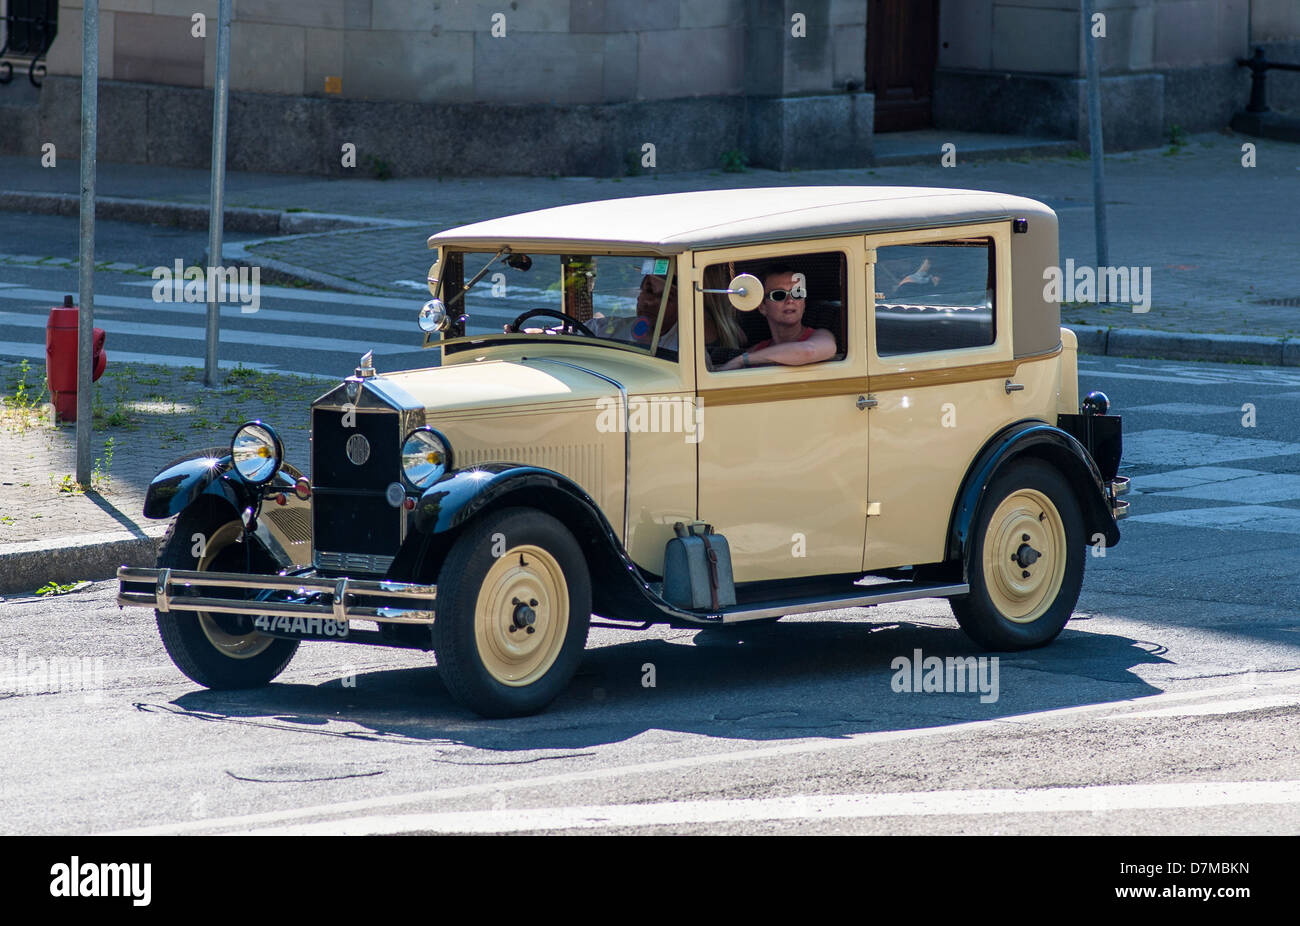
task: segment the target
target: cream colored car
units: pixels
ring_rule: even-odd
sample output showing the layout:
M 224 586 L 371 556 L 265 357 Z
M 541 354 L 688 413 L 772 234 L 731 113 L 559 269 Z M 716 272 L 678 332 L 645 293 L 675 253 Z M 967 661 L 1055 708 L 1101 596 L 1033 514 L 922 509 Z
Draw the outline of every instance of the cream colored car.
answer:
M 179 668 L 198 683 L 215 688 L 261 686 L 277 676 L 304 638 L 432 650 L 449 691 L 484 716 L 538 711 L 565 689 L 579 664 L 592 613 L 635 629 L 651 623 L 706 627 L 942 596 L 974 643 L 997 651 L 1044 645 L 1061 632 L 1079 596 L 1088 546 L 1116 545 L 1127 480 L 1118 475 L 1122 431 L 1101 393 L 1077 397 L 1076 341 L 1045 294 L 1044 272 L 1058 261 L 1056 215 L 1040 202 L 996 193 L 922 188 L 812 187 L 697 192 L 576 204 L 487 221 L 432 235 L 431 295 L 417 321 L 442 362 L 420 370 L 376 371 L 369 361 L 313 404 L 310 476 L 289 465 L 271 425 L 253 421 L 238 429 L 227 456 L 195 455 L 162 471 L 149 490 L 146 515 L 177 518 L 155 569 L 122 568 L 119 602 L 155 607 L 162 639 Z

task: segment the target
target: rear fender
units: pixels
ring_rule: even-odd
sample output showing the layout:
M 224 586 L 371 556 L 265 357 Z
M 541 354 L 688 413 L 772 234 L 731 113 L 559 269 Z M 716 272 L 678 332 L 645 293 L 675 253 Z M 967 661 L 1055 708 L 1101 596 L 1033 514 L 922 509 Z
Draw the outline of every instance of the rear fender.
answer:
M 1119 543 L 1120 532 L 1108 505 L 1105 485 L 1098 467 L 1085 447 L 1069 433 L 1044 422 L 1030 420 L 1014 424 L 993 437 L 983 448 L 970 468 L 956 499 L 950 521 L 948 559 L 964 561 L 980 506 L 989 485 L 997 475 L 1015 460 L 1025 457 L 1041 459 L 1057 468 L 1073 488 L 1081 510 L 1088 538 L 1100 533 L 1109 547 Z

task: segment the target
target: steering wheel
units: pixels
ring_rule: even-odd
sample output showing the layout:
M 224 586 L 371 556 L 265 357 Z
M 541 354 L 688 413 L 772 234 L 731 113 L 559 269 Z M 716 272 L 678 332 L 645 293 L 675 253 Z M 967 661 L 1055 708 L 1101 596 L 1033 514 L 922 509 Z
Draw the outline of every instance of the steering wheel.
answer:
M 565 322 L 569 330 L 578 331 L 589 337 L 595 338 L 599 337 L 581 321 L 576 318 L 561 311 L 544 308 L 537 308 L 526 311 L 518 316 L 509 326 L 510 331 L 519 332 L 522 323 L 533 317 L 545 316 L 557 318 Z

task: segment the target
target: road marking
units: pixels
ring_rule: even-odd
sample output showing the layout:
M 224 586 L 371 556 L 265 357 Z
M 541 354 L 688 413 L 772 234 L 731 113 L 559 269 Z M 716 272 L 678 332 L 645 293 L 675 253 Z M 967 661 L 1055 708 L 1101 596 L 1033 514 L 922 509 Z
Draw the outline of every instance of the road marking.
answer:
M 921 728 L 869 732 L 832 739 L 816 739 L 755 748 L 689 756 L 623 766 L 596 768 L 528 778 L 509 779 L 435 790 L 362 799 L 237 816 L 156 825 L 117 832 L 112 835 L 166 835 L 213 829 L 248 828 L 319 816 L 349 814 L 513 790 L 541 788 L 574 783 L 754 761 L 771 758 L 822 753 L 939 736 L 981 732 L 1076 716 L 1124 714 L 1137 704 L 1147 708 L 1224 696 L 1233 698 L 1262 689 L 1300 687 L 1300 671 L 1291 671 L 1264 678 L 1256 677 L 1253 683 L 1097 703 L 969 722 Z
M 1133 488 L 1142 492 L 1159 492 L 1176 489 L 1183 489 L 1215 483 L 1222 483 L 1266 474 L 1260 471 L 1229 467 L 1216 467 L 1206 466 L 1174 470 L 1133 477 Z
M 260 292 L 264 300 L 270 298 L 387 308 L 408 311 L 413 318 L 420 307 L 414 299 L 406 298 L 383 297 L 359 294 L 275 286 L 260 284 Z M 124 286 L 153 288 L 157 283 L 153 281 L 132 281 L 118 284 Z
M 1173 466 L 1184 466 L 1300 454 L 1300 443 L 1286 443 L 1278 441 L 1167 429 L 1150 429 L 1125 434 L 1123 440 L 1123 458 L 1126 463 L 1140 463 Z
M 1208 704 L 1181 705 L 1124 715 L 1123 719 L 1138 719 L 1181 716 L 1207 716 L 1250 712 L 1300 704 L 1300 693 L 1263 696 L 1215 702 Z
M 1130 516 L 1125 523 L 1146 522 L 1194 528 L 1210 528 L 1228 530 L 1240 530 L 1300 534 L 1300 509 L 1272 506 L 1229 505 L 1216 507 L 1178 510 Z
M 1199 405 L 1191 403 L 1163 403 L 1158 404 L 1131 406 L 1124 406 L 1124 413 L 1141 412 L 1155 412 L 1170 415 L 1198 416 L 1220 414 L 1240 414 L 1242 410 L 1239 406 L 1227 406 Z
M 297 325 L 326 323 L 368 329 L 376 329 L 415 336 L 420 333 L 415 321 L 415 311 L 411 312 L 407 322 L 389 319 L 349 315 L 325 314 L 306 311 L 279 310 L 262 307 L 255 312 L 243 312 L 237 303 L 223 303 L 219 308 L 223 320 L 278 321 Z M 151 299 L 96 294 L 95 308 L 124 308 L 138 311 L 185 315 L 206 318 L 207 308 L 205 303 L 155 302 Z M 25 289 L 0 293 L 0 301 L 29 302 L 45 306 L 51 293 L 38 290 Z
M 110 360 L 117 362 L 136 362 L 178 367 L 203 367 L 203 357 L 189 357 L 125 351 L 109 347 Z M 44 344 L 0 341 L 0 356 L 44 359 L 46 355 Z M 337 377 L 318 372 L 308 372 L 284 369 L 276 365 L 246 361 L 238 361 L 239 366 L 268 372 L 303 377 L 338 381 Z M 225 370 L 235 369 L 237 361 L 224 359 L 219 362 L 219 368 Z
M 366 817 L 357 819 L 255 830 L 248 835 L 377 835 L 415 832 L 484 833 L 705 824 L 785 820 L 808 821 L 889 817 L 948 816 L 1066 813 L 1201 808 L 1237 805 L 1300 804 L 1300 781 L 1258 781 L 1250 782 L 1182 782 L 1136 785 L 1108 785 L 1070 788 L 965 790 L 841 795 L 796 795 L 792 797 L 618 805 L 466 811 Z
M 401 353 L 420 350 L 417 344 L 401 344 L 310 336 L 297 333 L 290 335 L 262 330 L 240 329 L 225 327 L 220 333 L 221 343 L 275 347 L 278 339 L 290 338 L 282 346 L 298 351 L 335 351 L 349 353 L 358 353 L 368 349 L 387 352 Z M 161 324 L 122 321 L 117 319 L 95 318 L 96 322 L 110 334 L 125 337 L 139 337 L 202 341 L 205 337 L 205 328 L 199 325 Z M 45 329 L 47 319 L 10 312 L 0 312 L 0 322 L 20 327 Z

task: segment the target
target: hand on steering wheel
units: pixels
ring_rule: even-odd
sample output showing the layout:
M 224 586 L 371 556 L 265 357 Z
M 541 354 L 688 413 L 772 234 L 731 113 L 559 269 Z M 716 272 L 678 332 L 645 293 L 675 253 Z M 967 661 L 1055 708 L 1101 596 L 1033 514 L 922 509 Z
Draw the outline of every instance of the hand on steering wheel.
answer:
M 544 308 L 535 308 L 521 314 L 507 327 L 508 331 L 518 332 L 522 323 L 531 318 L 541 316 L 545 316 L 557 318 L 565 322 L 567 328 L 571 331 L 579 331 L 586 336 L 594 338 L 599 337 L 580 320 L 561 311 Z

